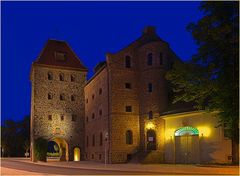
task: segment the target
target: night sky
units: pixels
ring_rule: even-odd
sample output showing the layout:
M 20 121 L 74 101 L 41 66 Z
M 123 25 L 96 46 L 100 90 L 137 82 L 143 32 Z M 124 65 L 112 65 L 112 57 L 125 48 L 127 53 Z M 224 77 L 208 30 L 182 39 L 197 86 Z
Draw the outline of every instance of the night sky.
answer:
M 196 51 L 197 47 L 190 33 L 186 31 L 186 26 L 191 22 L 196 22 L 201 18 L 202 14 L 198 9 L 200 2 L 1 2 L 2 6 L 1 33 L 2 40 L 1 49 L 1 121 L 7 119 L 20 120 L 26 115 L 30 115 L 30 101 L 31 85 L 29 79 L 31 64 L 38 56 L 46 42 L 49 38 L 53 39 L 66 40 L 84 64 L 89 70 L 88 79 L 92 76 L 94 66 L 99 62 L 105 60 L 105 56 L 106 52 L 115 53 L 139 37 L 142 33 L 143 28 L 148 25 L 156 26 L 158 35 L 164 40 L 168 42 L 177 55 L 183 60 L 189 59 Z

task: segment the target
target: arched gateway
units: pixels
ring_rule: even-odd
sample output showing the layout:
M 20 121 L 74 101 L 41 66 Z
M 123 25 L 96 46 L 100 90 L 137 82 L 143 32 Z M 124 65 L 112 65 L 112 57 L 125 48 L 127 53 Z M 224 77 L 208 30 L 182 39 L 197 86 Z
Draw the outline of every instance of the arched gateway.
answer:
M 48 41 L 40 54 L 36 60 L 32 65 L 30 78 L 32 87 L 31 98 L 31 157 L 32 161 L 37 161 L 33 154 L 34 154 L 34 141 L 39 137 L 45 138 L 49 141 L 54 141 L 59 145 L 61 155 L 60 160 L 65 161 L 70 161 L 74 160 L 74 147 L 84 148 L 84 116 L 85 112 L 84 95 L 84 87 L 86 79 L 87 70 L 73 51 L 65 41 L 49 40 Z

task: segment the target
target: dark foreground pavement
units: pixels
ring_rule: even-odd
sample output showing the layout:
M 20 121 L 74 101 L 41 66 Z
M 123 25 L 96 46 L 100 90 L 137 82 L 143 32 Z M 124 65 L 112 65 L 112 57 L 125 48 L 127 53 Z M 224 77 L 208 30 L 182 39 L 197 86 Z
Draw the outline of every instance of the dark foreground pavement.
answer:
M 33 163 L 28 160 L 19 158 L 5 158 L 1 160 L 1 175 L 205 175 L 203 174 L 210 175 L 223 175 L 221 174 L 230 175 L 234 175 L 232 174 L 238 175 L 239 171 L 239 167 L 201 167 L 185 165 L 152 165 L 126 164 L 110 165 L 106 165 L 106 167 L 102 164 L 87 162 L 59 162 L 37 163 Z

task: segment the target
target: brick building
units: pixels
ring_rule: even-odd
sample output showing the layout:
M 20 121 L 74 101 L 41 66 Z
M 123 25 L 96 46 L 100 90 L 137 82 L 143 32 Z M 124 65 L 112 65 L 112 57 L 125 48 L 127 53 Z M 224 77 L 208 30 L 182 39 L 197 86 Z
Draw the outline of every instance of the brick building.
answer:
M 32 84 L 31 141 L 40 135 L 61 145 L 65 145 L 66 153 L 71 161 L 76 154 L 76 160 L 91 160 L 110 163 L 141 162 L 146 163 L 187 163 L 228 162 L 231 155 L 231 141 L 224 138 L 222 126 L 215 128 L 219 121 L 211 114 L 175 105 L 170 107 L 169 88 L 165 78 L 166 72 L 171 68 L 174 61 L 180 60 L 171 49 L 168 43 L 159 38 L 154 27 L 146 27 L 140 37 L 129 45 L 118 52 L 113 54 L 107 54 L 106 61 L 99 63 L 95 68 L 95 73 L 91 79 L 86 82 L 86 76 L 87 70 L 65 42 L 49 41 L 37 60 L 33 64 L 31 75 Z M 53 80 L 48 80 L 49 72 L 53 73 Z M 68 98 L 61 100 L 62 92 Z M 64 81 L 61 81 L 61 74 L 64 74 Z M 74 101 L 70 101 L 73 94 L 75 96 Z M 70 80 L 74 74 L 74 81 Z M 48 99 L 49 92 L 52 98 Z M 61 120 L 63 114 L 65 119 Z M 75 121 L 70 119 L 75 117 Z

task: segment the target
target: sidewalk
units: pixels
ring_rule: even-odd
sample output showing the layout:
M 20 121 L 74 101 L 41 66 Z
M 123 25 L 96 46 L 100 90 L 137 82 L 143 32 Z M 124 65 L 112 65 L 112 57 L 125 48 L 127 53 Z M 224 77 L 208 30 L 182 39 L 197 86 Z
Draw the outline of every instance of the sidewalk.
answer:
M 82 161 L 76 162 L 72 161 L 68 162 L 57 162 L 54 161 L 50 162 L 38 162 L 33 164 L 52 166 L 60 167 L 75 168 L 90 170 L 104 170 L 125 171 L 136 171 L 154 173 L 159 173 L 178 174 L 209 174 L 209 175 L 213 174 L 218 175 L 231 175 L 233 174 L 238 175 L 239 173 L 239 167 L 237 166 L 228 166 L 214 165 L 214 167 L 210 165 L 209 166 L 205 165 L 204 166 L 198 165 L 191 165 L 169 164 L 127 164 L 106 164 L 97 162 L 87 161 Z M 21 160 L 17 159 L 17 161 L 24 162 L 32 162 L 29 160 L 23 159 Z

